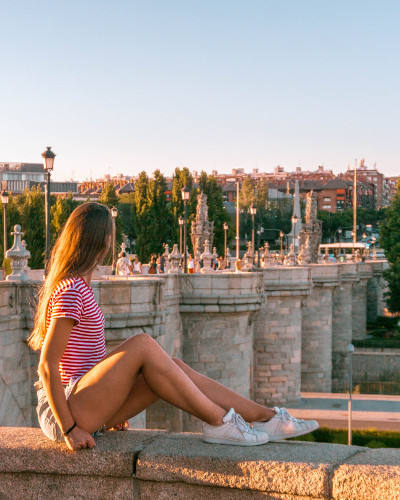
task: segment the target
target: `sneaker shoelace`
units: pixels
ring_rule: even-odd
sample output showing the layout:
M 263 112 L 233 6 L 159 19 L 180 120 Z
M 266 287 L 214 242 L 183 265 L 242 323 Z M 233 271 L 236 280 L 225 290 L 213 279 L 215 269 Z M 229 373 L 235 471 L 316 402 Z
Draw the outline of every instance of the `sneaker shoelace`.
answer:
M 248 425 L 240 414 L 235 413 L 232 417 L 229 423 L 231 423 L 235 425 L 242 433 L 246 433 L 255 434 L 255 429 L 252 428 Z
M 274 410 L 279 417 L 282 418 L 283 422 L 286 423 L 290 421 L 298 423 L 305 423 L 305 421 L 301 419 L 298 419 L 293 416 L 288 412 L 286 408 L 282 407 L 283 408 L 274 407 Z

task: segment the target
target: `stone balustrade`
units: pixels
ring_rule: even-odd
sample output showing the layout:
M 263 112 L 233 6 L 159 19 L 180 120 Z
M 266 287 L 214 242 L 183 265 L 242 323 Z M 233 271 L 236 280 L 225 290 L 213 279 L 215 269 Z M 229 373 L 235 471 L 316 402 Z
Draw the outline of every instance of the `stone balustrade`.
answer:
M 398 500 L 400 496 L 400 449 L 375 449 L 329 444 L 282 441 L 254 447 L 221 446 L 204 443 L 198 434 L 171 434 L 166 432 L 142 430 L 119 432 L 110 432 L 96 438 L 96 448 L 75 453 L 69 452 L 65 445 L 48 441 L 39 429 L 17 428 L 0 428 L 0 497 L 9 499 L 56 500 L 69 497 L 75 500 L 120 499 L 144 500 L 165 499 L 202 499 L 217 498 L 222 500 L 262 498 L 296 500 Z
M 200 372 L 265 405 L 285 405 L 300 400 L 300 390 L 317 391 L 345 390 L 348 370 L 348 357 L 345 353 L 347 345 L 355 335 L 364 337 L 368 306 L 376 302 L 373 314 L 382 312 L 384 283 L 382 274 L 385 263 L 379 262 L 299 266 L 273 266 L 253 272 L 239 273 L 170 274 L 153 276 L 109 277 L 91 282 L 94 294 L 105 315 L 107 350 L 139 332 L 146 332 L 158 341 L 168 354 L 180 358 Z M 34 382 L 37 378 L 36 369 L 39 355 L 27 348 L 26 339 L 32 326 L 37 282 L 27 281 L 18 283 L 2 281 L 0 288 L 0 425 L 36 426 Z M 147 428 L 166 428 L 176 431 L 199 429 L 199 421 L 160 401 L 151 407 L 139 421 L 146 421 Z

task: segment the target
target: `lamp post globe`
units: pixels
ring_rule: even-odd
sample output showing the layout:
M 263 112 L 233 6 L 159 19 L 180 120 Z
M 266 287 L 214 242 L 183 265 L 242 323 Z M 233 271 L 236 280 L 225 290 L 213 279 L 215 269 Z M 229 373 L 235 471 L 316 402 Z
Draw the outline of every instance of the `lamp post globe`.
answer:
M 47 147 L 46 151 L 41 154 L 44 160 L 44 169 L 46 172 L 46 186 L 45 205 L 46 227 L 46 236 L 45 259 L 45 274 L 47 274 L 47 265 L 49 260 L 50 252 L 50 183 L 51 171 L 53 170 L 54 166 L 55 153 L 51 149 L 51 147 Z

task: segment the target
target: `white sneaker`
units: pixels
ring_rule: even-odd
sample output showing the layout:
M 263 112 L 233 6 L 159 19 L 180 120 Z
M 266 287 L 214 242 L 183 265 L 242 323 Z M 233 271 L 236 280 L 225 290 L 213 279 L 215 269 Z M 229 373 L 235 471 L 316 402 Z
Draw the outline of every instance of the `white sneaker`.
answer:
M 226 444 L 244 446 L 251 446 L 264 444 L 269 441 L 269 436 L 264 430 L 257 430 L 249 426 L 240 415 L 235 412 L 232 407 L 229 412 L 223 418 L 223 423 L 217 426 L 213 426 L 203 422 L 203 439 L 205 442 L 219 444 Z
M 313 431 L 319 428 L 318 422 L 314 420 L 304 421 L 306 420 L 300 420 L 290 415 L 288 411 L 284 408 L 273 407 L 276 414 L 268 422 L 254 422 L 252 425 L 254 429 L 264 431 L 269 434 L 269 440 L 273 441 L 295 437 L 303 435 Z

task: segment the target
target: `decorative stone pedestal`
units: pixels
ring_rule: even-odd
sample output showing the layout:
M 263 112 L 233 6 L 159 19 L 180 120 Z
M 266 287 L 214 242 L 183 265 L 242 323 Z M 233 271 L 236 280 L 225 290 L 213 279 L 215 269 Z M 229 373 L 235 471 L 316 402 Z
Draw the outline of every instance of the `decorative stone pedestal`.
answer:
M 311 271 L 312 287 L 310 295 L 303 303 L 302 334 L 301 390 L 307 392 L 331 392 L 332 360 L 332 289 L 339 284 L 338 273 L 338 266 L 317 265 L 310 265 Z
M 252 397 L 253 336 L 252 313 L 260 309 L 261 298 L 259 292 L 261 281 L 258 274 L 245 276 L 227 273 L 218 275 L 218 280 L 209 275 L 195 274 L 180 277 L 181 288 L 180 311 L 183 329 L 182 342 L 182 359 L 195 370 L 219 382 L 246 397 Z M 201 421 L 183 412 L 183 430 L 192 432 L 201 429 Z
M 27 262 L 30 257 L 30 253 L 22 243 L 21 238 L 24 233 L 21 230 L 21 226 L 17 224 L 14 227 L 14 232 L 10 233 L 14 236 L 14 243 L 11 249 L 6 252 L 7 257 L 11 258 L 11 262 L 12 274 L 7 276 L 6 279 L 8 281 L 25 281 L 29 279 L 29 278 L 25 271 L 27 267 Z
M 352 299 L 352 339 L 362 339 L 367 337 L 366 322 L 367 324 L 367 292 L 368 280 L 373 277 L 372 268 L 369 264 L 360 262 L 358 265 L 358 274 L 360 279 L 353 284 Z
M 310 287 L 308 276 L 308 270 L 304 268 L 291 269 L 275 267 L 263 270 L 263 283 L 266 299 L 256 317 L 254 329 L 254 398 L 258 403 L 269 406 L 277 405 L 285 405 L 300 401 L 301 365 L 301 335 L 302 315 L 301 311 L 302 301 L 309 293 Z
M 347 347 L 352 341 L 352 290 L 354 285 L 359 279 L 357 271 L 357 264 L 353 263 L 344 263 L 339 265 L 339 273 L 340 281 L 339 285 L 333 289 L 332 302 L 332 392 L 345 392 L 349 387 L 349 355 L 347 351 Z

